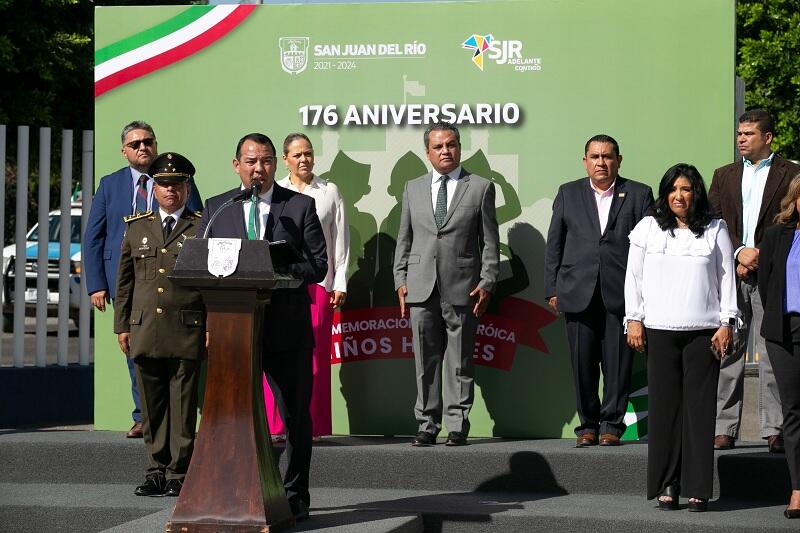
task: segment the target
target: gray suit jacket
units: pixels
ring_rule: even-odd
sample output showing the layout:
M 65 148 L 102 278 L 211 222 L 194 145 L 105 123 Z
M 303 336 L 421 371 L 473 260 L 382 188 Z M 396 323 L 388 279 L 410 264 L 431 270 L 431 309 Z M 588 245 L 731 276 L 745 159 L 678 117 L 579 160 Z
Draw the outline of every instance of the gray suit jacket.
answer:
M 472 305 L 476 299 L 468 295 L 477 286 L 493 293 L 499 272 L 499 233 L 495 210 L 495 185 L 485 178 L 466 172 L 463 168 L 442 228 L 437 228 L 434 219 L 431 188 L 432 174 L 428 173 L 407 183 L 404 192 L 394 265 L 395 290 L 406 284 L 408 292 L 406 300 L 410 304 L 426 302 L 439 279 L 439 292 L 445 301 L 454 305 Z

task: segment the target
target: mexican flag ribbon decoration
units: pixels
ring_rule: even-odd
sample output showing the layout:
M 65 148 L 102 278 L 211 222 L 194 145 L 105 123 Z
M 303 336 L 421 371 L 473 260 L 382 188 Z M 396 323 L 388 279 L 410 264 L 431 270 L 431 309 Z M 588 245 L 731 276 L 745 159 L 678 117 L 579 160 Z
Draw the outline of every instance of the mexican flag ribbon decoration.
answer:
M 95 98 L 126 83 L 182 60 L 211 45 L 235 28 L 250 14 L 256 5 L 245 5 L 192 6 L 174 17 L 134 35 L 95 51 Z

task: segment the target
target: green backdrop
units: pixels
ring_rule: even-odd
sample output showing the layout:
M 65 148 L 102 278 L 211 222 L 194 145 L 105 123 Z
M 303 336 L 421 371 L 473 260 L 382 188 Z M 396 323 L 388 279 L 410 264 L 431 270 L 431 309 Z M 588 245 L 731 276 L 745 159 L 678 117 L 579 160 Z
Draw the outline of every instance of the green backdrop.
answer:
M 332 365 L 334 433 L 401 435 L 415 433 L 413 358 L 397 336 L 388 353 L 370 354 L 367 333 L 355 330 L 360 319 L 396 313 L 390 268 L 403 183 L 427 170 L 422 143 L 423 129 L 412 110 L 447 104 L 475 113 L 481 103 L 519 109 L 519 118 L 489 124 L 466 120 L 461 123 L 464 165 L 496 182 L 503 254 L 501 293 L 483 325 L 515 334 L 513 342 L 493 336 L 495 356 L 490 362 L 479 349 L 471 436 L 569 437 L 577 420 L 563 319 L 554 320 L 543 307 L 543 253 L 552 200 L 559 184 L 585 175 L 581 162 L 584 141 L 596 133 L 610 133 L 621 143 L 621 175 L 655 185 L 668 166 L 683 161 L 695 164 L 709 180 L 713 169 L 733 157 L 734 0 L 643 2 L 639 0 L 538 0 L 436 3 L 96 8 L 96 179 L 123 166 L 118 132 L 130 120 L 143 119 L 154 125 L 161 151 L 177 151 L 189 157 L 198 169 L 196 179 L 204 199 L 234 187 L 238 179 L 230 165 L 238 138 L 254 130 L 269 134 L 277 144 L 290 132 L 303 131 L 313 140 L 317 157 L 315 171 L 338 183 L 347 203 L 352 235 L 348 308 L 343 312 L 338 348 L 351 351 Z M 131 404 L 127 372 L 113 334 L 111 315 L 97 313 L 95 349 L 95 428 L 120 430 L 129 427 Z M 635 363 L 627 439 L 646 434 L 646 383 L 643 357 Z M 405 106 L 406 113 L 397 121 L 390 114 L 376 125 L 343 124 L 348 112 L 368 106 Z M 304 123 L 303 106 L 327 108 L 336 125 Z M 488 39 L 493 45 L 474 62 L 475 48 Z

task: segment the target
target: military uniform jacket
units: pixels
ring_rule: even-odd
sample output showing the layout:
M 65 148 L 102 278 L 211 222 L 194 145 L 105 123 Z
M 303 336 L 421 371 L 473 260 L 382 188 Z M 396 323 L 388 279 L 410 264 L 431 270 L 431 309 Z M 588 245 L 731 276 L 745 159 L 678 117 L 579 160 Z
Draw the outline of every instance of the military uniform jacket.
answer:
M 178 254 L 185 240 L 195 237 L 200 219 L 199 214 L 184 210 L 168 238 L 164 241 L 161 219 L 159 213 L 146 213 L 128 218 L 128 227 L 122 242 L 114 306 L 115 312 L 115 333 L 130 332 L 130 358 L 142 357 L 198 359 L 205 351 L 205 309 L 199 292 L 173 283 L 168 278 L 174 268 Z

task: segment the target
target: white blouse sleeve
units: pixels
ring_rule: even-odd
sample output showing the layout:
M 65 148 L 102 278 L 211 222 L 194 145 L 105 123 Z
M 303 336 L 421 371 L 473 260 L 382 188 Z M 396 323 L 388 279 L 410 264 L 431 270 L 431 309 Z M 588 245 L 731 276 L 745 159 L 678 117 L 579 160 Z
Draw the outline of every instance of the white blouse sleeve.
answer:
M 334 274 L 333 283 L 333 290 L 347 293 L 347 269 L 349 262 L 349 249 L 350 245 L 349 232 L 349 227 L 346 215 L 346 207 L 338 187 L 329 182 L 328 187 L 332 188 L 334 216 L 333 220 L 331 236 L 334 250 L 329 250 L 328 253 L 333 255 L 333 262 L 332 260 Z
M 714 252 L 716 261 L 717 285 L 719 292 L 720 308 L 719 310 L 720 320 L 724 322 L 731 318 L 739 319 L 740 315 L 737 302 L 736 285 L 736 280 L 733 250 L 726 223 L 720 219 L 719 222 L 719 228 L 716 238 L 716 244 Z
M 631 232 L 629 236 L 630 243 L 627 264 L 624 289 L 625 307 L 625 316 L 623 321 L 626 325 L 629 320 L 641 321 L 645 318 L 642 288 L 642 280 L 647 238 L 652 222 L 652 217 L 644 217 Z

